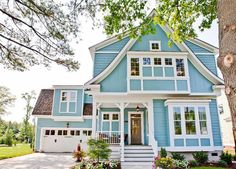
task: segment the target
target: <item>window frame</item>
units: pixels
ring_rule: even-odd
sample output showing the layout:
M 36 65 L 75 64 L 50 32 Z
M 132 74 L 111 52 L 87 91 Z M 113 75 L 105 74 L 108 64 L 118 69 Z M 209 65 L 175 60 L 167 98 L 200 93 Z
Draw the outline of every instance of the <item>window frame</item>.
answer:
M 76 113 L 77 111 L 77 100 L 78 94 L 76 90 L 61 90 L 60 97 L 59 112 L 60 113 Z M 71 112 L 73 111 L 69 111 L 70 102 L 71 103 L 75 103 L 75 111 Z M 61 111 L 61 105 L 62 103 L 66 103 L 66 111 Z M 67 94 L 67 98 L 66 100 L 62 100 L 63 96 L 62 96 L 65 91 Z M 72 100 L 71 102 L 71 93 L 75 93 L 75 100 Z
M 150 51 L 161 51 L 161 41 L 149 41 L 149 47 Z M 158 43 L 159 47 L 159 49 L 153 49 L 152 46 L 153 43 Z
M 119 132 L 120 130 L 120 112 L 102 112 L 101 128 L 101 131 L 104 132 L 108 132 L 112 131 L 112 122 L 117 122 L 119 123 L 118 127 L 119 125 L 119 130 L 117 131 L 113 131 L 115 132 Z M 103 130 L 103 122 L 109 122 L 109 127 L 110 131 L 107 131 Z M 109 120 L 105 120 L 103 119 L 104 115 L 105 114 L 109 114 Z M 118 114 L 118 120 L 113 120 L 113 114 Z

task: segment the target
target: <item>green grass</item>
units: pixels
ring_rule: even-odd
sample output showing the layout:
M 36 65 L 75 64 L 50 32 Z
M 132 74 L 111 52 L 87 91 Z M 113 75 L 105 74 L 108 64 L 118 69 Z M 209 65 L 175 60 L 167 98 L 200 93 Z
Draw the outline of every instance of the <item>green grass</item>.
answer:
M 17 144 L 16 146 L 8 147 L 4 146 L 6 147 L 0 147 L 0 160 L 3 159 L 15 157 L 25 155 L 27 154 L 31 154 L 33 152 L 29 145 L 27 144 Z
M 190 169 L 226 169 L 228 168 L 216 167 L 193 167 Z

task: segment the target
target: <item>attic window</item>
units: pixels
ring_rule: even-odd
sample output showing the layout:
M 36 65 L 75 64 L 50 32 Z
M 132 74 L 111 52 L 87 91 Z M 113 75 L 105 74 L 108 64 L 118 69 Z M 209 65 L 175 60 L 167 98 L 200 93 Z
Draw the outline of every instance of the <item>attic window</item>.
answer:
M 150 50 L 153 51 L 160 51 L 161 49 L 160 41 L 151 41 L 149 42 L 150 44 Z

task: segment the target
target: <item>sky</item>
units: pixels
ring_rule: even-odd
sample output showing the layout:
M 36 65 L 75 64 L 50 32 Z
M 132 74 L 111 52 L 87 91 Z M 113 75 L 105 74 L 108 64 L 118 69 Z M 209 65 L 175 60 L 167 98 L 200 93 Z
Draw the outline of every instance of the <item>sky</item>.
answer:
M 89 47 L 106 39 L 106 36 L 102 28 L 92 29 L 90 22 L 84 22 L 81 27 L 81 36 L 82 40 L 77 44 L 72 44 L 75 50 L 75 59 L 79 61 L 81 66 L 79 70 L 75 72 L 68 72 L 64 67 L 52 64 L 50 69 L 40 66 L 31 67 L 29 71 L 21 72 L 4 69 L 2 65 L 0 65 L 0 86 L 4 86 L 10 89 L 11 93 L 16 96 L 17 99 L 14 106 L 8 109 L 10 113 L 1 117 L 8 121 L 14 121 L 21 122 L 25 114 L 24 108 L 26 104 L 24 100 L 20 98 L 22 93 L 29 92 L 33 90 L 37 92 L 37 97 L 41 89 L 50 88 L 54 85 L 82 85 L 86 82 L 92 78 L 92 60 L 88 49 Z M 218 25 L 215 21 L 212 25 L 211 29 L 201 32 L 196 29 L 198 36 L 198 38 L 211 44 L 218 47 Z M 36 100 L 32 103 L 35 104 Z

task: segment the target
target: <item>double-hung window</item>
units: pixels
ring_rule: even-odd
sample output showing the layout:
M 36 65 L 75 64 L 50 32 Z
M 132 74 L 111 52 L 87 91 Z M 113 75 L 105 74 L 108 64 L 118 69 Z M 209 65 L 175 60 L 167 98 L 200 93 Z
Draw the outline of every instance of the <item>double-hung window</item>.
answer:
M 119 131 L 119 113 L 115 113 L 115 112 L 113 113 L 103 113 L 102 120 L 102 131 L 111 131 L 115 132 Z
M 61 92 L 60 105 L 60 112 L 63 113 L 75 113 L 76 111 L 76 106 L 77 96 L 77 92 L 75 91 L 63 91 Z

